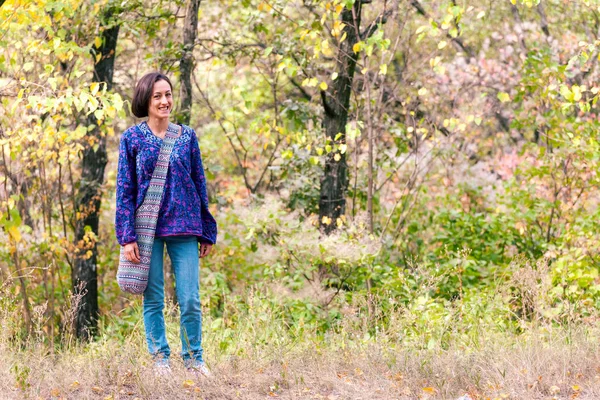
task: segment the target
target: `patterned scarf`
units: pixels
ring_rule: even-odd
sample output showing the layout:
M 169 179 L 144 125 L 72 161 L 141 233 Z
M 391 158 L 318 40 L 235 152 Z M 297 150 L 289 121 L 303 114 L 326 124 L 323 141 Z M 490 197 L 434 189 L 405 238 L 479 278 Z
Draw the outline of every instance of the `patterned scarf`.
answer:
M 118 285 L 123 291 L 135 294 L 142 294 L 147 286 L 154 239 L 158 215 L 163 195 L 170 157 L 176 139 L 179 133 L 179 126 L 170 122 L 160 150 L 158 158 L 147 192 L 141 205 L 136 212 L 135 219 L 135 228 L 140 256 L 140 263 L 133 263 L 124 256 L 124 246 L 121 246 L 117 276 Z

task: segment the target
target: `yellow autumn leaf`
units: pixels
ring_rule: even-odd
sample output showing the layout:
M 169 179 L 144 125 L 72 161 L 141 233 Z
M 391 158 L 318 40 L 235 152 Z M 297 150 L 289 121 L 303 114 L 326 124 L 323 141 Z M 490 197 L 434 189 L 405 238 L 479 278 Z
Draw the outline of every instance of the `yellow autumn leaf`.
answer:
M 379 74 L 382 75 L 386 75 L 387 73 L 387 64 L 382 64 L 380 65 Z
M 117 111 L 114 106 L 110 106 L 105 109 L 105 113 L 107 114 L 109 118 L 115 118 L 116 116 Z
M 189 380 L 184 380 L 183 383 L 183 387 L 186 388 L 190 388 L 194 386 L 194 382 L 193 381 L 188 379 Z
M 333 52 L 329 44 L 328 40 L 323 40 L 321 43 L 321 51 L 325 56 L 330 57 L 333 55 Z
M 353 45 L 353 49 L 354 53 L 358 53 L 361 50 L 362 46 L 362 42 L 358 42 Z
M 322 90 L 324 91 L 328 89 L 328 87 L 327 83 L 323 81 L 319 86 L 321 89 Z
M 262 2 L 256 8 L 260 11 L 270 11 L 271 7 L 268 3 Z
M 21 240 L 21 236 L 20 232 L 16 226 L 10 226 L 12 227 L 8 228 L 8 233 L 12 236 L 16 243 L 19 243 Z
M 422 389 L 425 393 L 430 394 L 434 394 L 436 391 L 436 389 L 432 387 L 425 387 Z
M 96 37 L 94 41 L 94 44 L 96 48 L 100 48 L 102 44 L 102 38 L 100 37 Z
M 98 92 L 99 88 L 99 83 L 97 82 L 93 82 L 90 86 L 90 91 L 92 95 L 94 95 Z
M 337 37 L 339 36 L 343 29 L 345 25 L 344 23 L 339 20 L 336 20 L 331 31 L 332 36 Z

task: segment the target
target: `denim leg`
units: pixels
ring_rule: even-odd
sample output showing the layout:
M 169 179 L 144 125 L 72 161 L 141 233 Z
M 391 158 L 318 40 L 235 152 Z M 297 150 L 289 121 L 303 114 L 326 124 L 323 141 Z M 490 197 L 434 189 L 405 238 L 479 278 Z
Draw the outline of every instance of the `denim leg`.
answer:
M 182 344 L 182 351 L 181 355 L 185 362 L 196 361 L 203 362 L 203 351 L 201 343 L 202 335 L 202 318 L 199 291 L 199 261 L 198 242 L 195 236 L 166 237 L 167 248 L 173 267 L 175 277 L 176 293 L 180 309 L 180 332 Z
M 143 294 L 143 313 L 146 337 L 149 353 L 155 357 L 160 357 L 164 359 L 168 359 L 170 355 L 170 349 L 167 342 L 163 310 L 164 310 L 164 287 L 163 264 L 163 258 L 164 240 L 161 238 L 155 238 L 153 247 L 149 274 L 148 281 L 148 285 Z

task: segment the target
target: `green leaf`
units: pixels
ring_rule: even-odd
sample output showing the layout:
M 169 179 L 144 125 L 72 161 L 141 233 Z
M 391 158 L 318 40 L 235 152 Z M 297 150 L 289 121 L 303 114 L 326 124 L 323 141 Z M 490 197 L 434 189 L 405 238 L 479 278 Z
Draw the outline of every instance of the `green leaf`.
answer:
M 506 102 L 510 101 L 510 97 L 508 93 L 504 92 L 499 92 L 497 96 L 497 97 L 502 103 L 506 103 Z

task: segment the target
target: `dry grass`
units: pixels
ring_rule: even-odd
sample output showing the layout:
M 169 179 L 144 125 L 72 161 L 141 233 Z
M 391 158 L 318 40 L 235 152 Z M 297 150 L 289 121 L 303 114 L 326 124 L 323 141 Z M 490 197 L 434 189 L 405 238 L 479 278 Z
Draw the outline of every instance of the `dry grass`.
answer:
M 511 282 L 512 291 L 473 292 L 455 303 L 445 303 L 416 294 L 409 304 L 394 311 L 380 307 L 376 300 L 371 304 L 372 315 L 386 316 L 385 328 L 372 329 L 375 323 L 365 311 L 365 299 L 358 296 L 344 305 L 342 322 L 325 334 L 318 334 L 315 326 L 299 320 L 290 328 L 285 309 L 280 307 L 283 290 L 248 291 L 241 303 L 226 304 L 221 320 L 205 315 L 203 340 L 206 361 L 216 377 L 209 379 L 197 377 L 186 372 L 178 355 L 178 321 L 171 301 L 166 318 L 169 342 L 172 347 L 172 376 L 155 377 L 145 344 L 139 300 L 137 304 L 137 326 L 129 330 L 108 317 L 101 337 L 86 346 L 74 344 L 66 334 L 61 351 L 51 352 L 45 344 L 41 320 L 36 323 L 35 333 L 26 344 L 16 341 L 10 336 L 22 322 L 18 305 L 15 301 L 0 302 L 0 399 L 239 399 L 457 399 L 461 397 L 475 399 L 600 399 L 600 329 L 598 313 L 590 309 L 588 313 L 560 320 L 542 318 L 549 305 L 544 269 L 526 264 Z M 505 323 L 507 318 L 518 318 L 507 305 L 516 299 L 530 319 L 518 320 L 518 327 Z M 109 332 L 130 332 L 122 340 Z
M 199 378 L 186 372 L 177 357 L 173 357 L 173 374 L 165 378 L 155 377 L 139 331 L 122 343 L 105 338 L 85 347 L 74 347 L 64 353 L 50 354 L 41 345 L 32 345 L 27 351 L 14 351 L 6 341 L 0 342 L 0 399 L 36 398 L 47 399 L 184 399 L 191 398 L 214 399 L 263 399 L 268 398 L 301 399 L 456 399 L 468 393 L 472 398 L 549 399 L 600 399 L 600 347 L 596 334 L 588 329 L 581 328 L 572 332 L 544 330 L 519 336 L 493 334 L 488 337 L 481 337 L 477 343 L 461 344 L 458 339 L 445 350 L 420 350 L 401 347 L 382 334 L 377 340 L 360 340 L 345 332 L 333 334 L 318 342 L 310 333 L 301 343 L 282 338 L 278 344 L 245 342 L 246 332 L 239 332 L 240 346 L 247 346 L 236 356 L 218 351 L 218 338 L 211 338 L 211 332 L 206 333 L 205 344 L 207 361 L 215 375 L 213 379 Z M 169 328 L 174 335 L 178 327 L 171 322 Z

